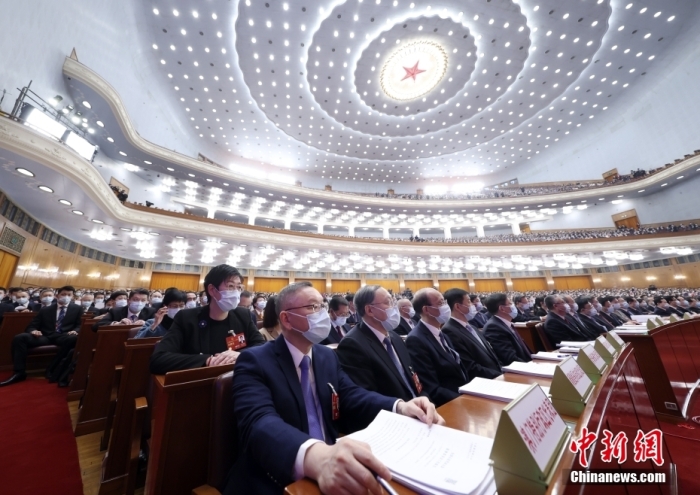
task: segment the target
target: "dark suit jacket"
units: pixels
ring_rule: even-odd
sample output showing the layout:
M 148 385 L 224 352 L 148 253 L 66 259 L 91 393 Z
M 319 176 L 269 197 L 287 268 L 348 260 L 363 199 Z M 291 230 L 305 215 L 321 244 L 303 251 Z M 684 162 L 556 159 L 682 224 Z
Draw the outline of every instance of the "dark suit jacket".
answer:
M 468 374 L 463 364 L 458 364 L 450 353 L 444 349 L 422 321 L 409 333 L 406 343 L 414 369 L 417 373 L 424 390 L 432 402 L 438 407 L 459 396 L 458 388 L 469 382 L 472 377 Z M 444 335 L 448 346 L 454 349 L 449 337 Z
M 615 315 L 607 312 L 606 311 L 602 311 L 600 312 L 599 312 L 597 316 L 598 316 L 607 322 L 614 327 L 615 327 L 619 326 L 623 324 L 621 320 Z
M 44 336 L 50 335 L 56 332 L 57 310 L 57 304 L 53 304 L 41 309 L 27 327 L 26 332 L 37 330 L 41 331 Z M 69 303 L 66 307 L 66 311 L 60 329 L 61 333 L 66 333 L 70 331 L 74 331 L 79 332 L 81 327 L 81 317 L 83 313 L 83 307 L 73 303 Z
M 237 334 L 241 333 L 245 334 L 246 346 L 241 350 L 245 351 L 250 348 L 264 344 L 264 339 L 248 315 L 249 311 L 245 308 L 239 307 L 228 313 L 227 325 L 220 332 L 210 328 L 209 305 L 195 308 L 181 310 L 177 313 L 169 330 L 163 338 L 156 346 L 150 360 L 150 369 L 152 374 L 162 374 L 172 371 L 201 367 L 205 366 L 209 357 L 227 350 L 226 339 L 228 330 L 233 330 Z
M 408 335 L 412 329 L 410 325 L 406 321 L 403 317 L 400 317 L 400 322 L 398 326 L 393 331 L 400 335 Z M 415 328 L 415 323 L 414 326 Z
M 293 481 L 294 462 L 300 446 L 310 438 L 306 408 L 298 375 L 284 337 L 241 354 L 236 363 L 232 386 L 233 406 L 239 434 L 239 453 L 229 475 L 224 495 L 282 494 L 285 486 Z M 367 426 L 382 409 L 391 411 L 396 400 L 358 387 L 342 369 L 334 351 L 320 345 L 313 345 L 312 362 L 318 402 L 321 408 L 327 443 L 334 444 L 340 432 L 348 433 Z M 332 420 L 330 383 L 338 394 L 340 419 L 336 421 Z
M 463 364 L 471 378 L 476 377 L 480 377 L 490 379 L 501 375 L 502 373 L 500 364 L 496 355 L 488 341 L 475 329 L 477 337 L 476 338 L 459 322 L 452 318 L 448 322 L 444 324 L 441 330 L 448 336 L 454 346 L 454 348 L 459 354 Z
M 552 345 L 557 346 L 555 345 L 562 341 L 586 341 L 588 339 L 573 327 L 569 321 L 557 315 L 550 311 L 545 320 L 544 325 L 544 330 Z
M 355 312 L 353 314 L 352 311 L 346 321 L 346 324 L 353 326 L 359 323 L 360 319 L 359 315 Z
M 365 323 L 361 322 L 352 329 L 340 343 L 336 351 L 339 360 L 343 369 L 353 381 L 357 385 L 365 389 L 379 393 L 386 396 L 397 397 L 407 401 L 418 395 L 428 396 L 424 390 L 419 394 L 412 378 L 414 371 L 409 353 L 402 338 L 393 331 L 387 332 L 393 347 L 402 365 L 410 390 L 406 386 L 384 345 L 377 338 L 372 331 Z
M 492 316 L 484 327 L 483 335 L 489 341 L 499 360 L 504 365 L 508 365 L 514 361 L 529 362 L 532 360 L 531 354 L 524 351 L 521 347 L 511 329 L 507 327 L 498 317 Z
M 476 328 L 481 329 L 485 326 L 489 319 L 489 318 L 488 314 L 481 313 L 477 313 L 472 320 L 468 321 L 470 325 Z
M 518 309 L 518 313 L 516 317 L 511 321 L 514 323 L 521 322 L 536 321 L 540 321 L 540 318 L 536 316 L 526 314 Z
M 578 313 L 572 314 L 567 313 L 566 319 L 572 324 L 577 331 L 581 333 L 585 340 L 593 340 L 598 337 L 598 332 L 591 332 L 584 322 L 580 319 L 580 315 Z
M 343 337 L 339 333 L 336 329 L 332 322 L 330 330 L 328 337 L 321 342 L 322 345 L 335 344 L 340 343 Z M 351 327 L 345 323 L 342 328 L 346 335 L 350 331 Z
M 107 311 L 106 316 L 94 324 L 92 328 L 93 331 L 97 331 L 100 326 L 109 325 L 113 322 L 118 322 L 128 317 L 129 311 L 128 305 L 120 308 L 113 308 Z M 138 315 L 139 320 L 147 321 L 149 319 L 153 318 L 157 310 L 145 306 Z
M 599 321 L 591 317 L 584 314 L 578 313 L 581 320 L 586 326 L 590 333 L 595 335 L 594 339 L 595 338 L 608 331 L 609 329 Z

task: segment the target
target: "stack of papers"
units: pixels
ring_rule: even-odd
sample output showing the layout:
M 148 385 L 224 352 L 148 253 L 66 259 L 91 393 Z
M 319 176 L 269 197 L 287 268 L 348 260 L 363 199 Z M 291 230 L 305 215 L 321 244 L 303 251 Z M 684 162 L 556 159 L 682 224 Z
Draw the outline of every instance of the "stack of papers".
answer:
M 580 350 L 580 348 L 576 347 L 559 347 L 558 352 L 570 354 L 578 354 Z
M 349 439 L 365 442 L 370 445 L 372 452 L 390 471 L 396 481 L 421 493 L 439 495 L 483 495 L 495 493 L 496 489 L 489 458 L 493 443 L 492 439 L 437 425 L 429 426 L 417 420 L 382 410 L 370 425 L 365 429 L 344 437 L 338 441 Z
M 508 372 L 532 376 L 548 378 L 553 378 L 554 372 L 556 368 L 556 364 L 544 363 L 538 363 L 532 362 L 526 363 L 515 361 L 508 365 L 502 368 L 503 371 Z
M 569 354 L 564 354 L 556 352 L 547 352 L 541 351 L 536 354 L 531 354 L 531 358 L 536 359 L 554 361 L 561 361 L 571 356 L 567 355 Z
M 458 391 L 462 394 L 466 394 L 505 402 L 510 402 L 518 397 L 527 390 L 531 386 L 527 384 L 516 383 L 499 380 L 493 380 L 477 377 L 467 384 L 460 387 Z M 548 394 L 549 394 L 549 387 L 540 387 Z
M 633 326 L 631 327 L 623 326 L 615 328 L 615 332 L 620 335 L 625 335 L 623 334 L 632 335 L 648 335 L 648 329 L 644 326 Z
M 590 344 L 593 345 L 595 341 L 588 341 L 584 342 L 576 341 L 562 341 L 556 346 L 560 347 L 575 348 L 580 348 L 578 349 L 585 347 Z

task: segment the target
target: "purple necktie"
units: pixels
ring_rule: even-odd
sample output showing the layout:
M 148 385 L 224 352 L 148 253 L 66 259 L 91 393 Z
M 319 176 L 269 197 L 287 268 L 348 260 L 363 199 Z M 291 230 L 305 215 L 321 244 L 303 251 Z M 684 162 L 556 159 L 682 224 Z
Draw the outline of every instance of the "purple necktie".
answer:
M 309 356 L 305 355 L 302 360 L 299 366 L 301 373 L 301 385 L 307 416 L 309 428 L 309 435 L 313 438 L 324 441 L 323 430 L 319 419 L 309 377 L 309 368 L 310 360 Z

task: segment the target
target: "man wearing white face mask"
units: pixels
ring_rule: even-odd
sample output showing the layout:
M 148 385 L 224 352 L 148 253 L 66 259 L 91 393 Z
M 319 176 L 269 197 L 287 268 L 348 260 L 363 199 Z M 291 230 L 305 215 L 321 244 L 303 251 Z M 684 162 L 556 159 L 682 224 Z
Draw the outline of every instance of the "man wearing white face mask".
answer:
M 496 354 L 500 362 L 506 365 L 515 361 L 528 362 L 532 360 L 531 356 L 531 352 L 512 324 L 512 319 L 517 315 L 517 310 L 508 297 L 502 293 L 490 294 L 486 302 L 486 306 L 489 312 L 492 316 L 484 327 L 483 334 L 490 343 Z
M 333 344 L 338 344 L 345 336 L 349 332 L 351 328 L 346 322 L 349 315 L 349 310 L 347 300 L 341 296 L 334 296 L 329 303 L 329 314 L 331 321 L 331 326 L 329 335 L 320 343 L 324 345 Z
M 413 319 L 415 315 L 415 311 L 410 300 L 404 298 L 397 301 L 396 305 L 401 318 L 398 326 L 393 330 L 400 335 L 407 335 L 415 327 L 416 323 Z
M 264 344 L 264 339 L 250 318 L 250 311 L 237 305 L 240 299 L 242 277 L 239 271 L 230 265 L 222 264 L 211 269 L 204 279 L 205 292 L 210 302 L 208 305 L 179 311 L 175 316 L 173 323 L 161 342 L 157 344 L 150 362 L 150 371 L 155 374 L 162 374 L 172 371 L 208 366 L 217 366 L 234 364 L 241 353 L 252 347 Z
M 318 344 L 328 335 L 331 320 L 323 307 L 323 297 L 307 282 L 299 282 L 286 287 L 279 293 L 276 306 L 283 334 L 274 341 L 242 353 L 238 360 L 233 377 L 232 391 L 234 412 L 241 437 L 237 459 L 229 474 L 223 495 L 250 494 L 282 494 L 286 485 L 305 476 L 316 480 L 322 493 L 381 493 L 375 474 L 387 480 L 392 475 L 364 444 L 349 440 L 336 442 L 339 432 L 348 433 L 367 426 L 382 409 L 420 419 L 429 424 L 443 422 L 432 404 L 423 396 L 407 402 L 366 390 L 356 385 L 342 369 L 334 350 Z
M 402 339 L 393 329 L 398 327 L 399 313 L 389 293 L 378 285 L 365 285 L 355 295 L 355 306 L 361 319 L 360 323 L 354 327 L 340 343 L 336 351 L 343 369 L 358 386 L 388 396 L 395 396 L 407 401 L 417 396 L 424 395 L 419 377 L 413 369 L 410 356 Z
M 424 389 L 430 398 L 438 407 L 459 396 L 458 388 L 468 382 L 471 378 L 448 336 L 443 333 L 440 328 L 448 321 L 451 315 L 450 309 L 441 293 L 433 288 L 424 288 L 416 292 L 413 301 L 415 312 L 420 315 L 420 321 L 407 337 L 406 344 L 415 370 L 419 377 Z
M 115 306 L 106 313 L 102 319 L 93 326 L 93 330 L 96 331 L 102 326 L 107 325 L 138 325 L 143 326 L 147 320 L 153 317 L 157 313 L 155 309 L 146 307 L 149 293 L 146 289 L 140 288 L 131 291 L 125 299 L 121 293 L 115 300 Z
M 531 314 L 526 313 L 530 308 L 529 300 L 526 296 L 522 295 L 516 295 L 513 300 L 515 303 L 518 313 L 513 320 L 514 324 L 516 322 L 538 321 L 541 319 Z
M 174 317 L 179 311 L 185 307 L 185 301 L 186 297 L 184 293 L 175 288 L 170 288 L 165 291 L 165 296 L 162 303 L 162 307 L 158 310 L 153 318 L 148 320 L 143 327 L 137 334 L 135 338 L 163 337 L 168 332 L 172 325 Z

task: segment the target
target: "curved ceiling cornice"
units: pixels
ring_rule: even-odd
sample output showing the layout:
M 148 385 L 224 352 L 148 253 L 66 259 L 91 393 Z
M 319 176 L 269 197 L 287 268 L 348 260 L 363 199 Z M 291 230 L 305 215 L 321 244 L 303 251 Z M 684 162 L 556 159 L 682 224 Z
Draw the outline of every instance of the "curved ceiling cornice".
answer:
M 555 194 L 472 200 L 411 200 L 365 196 L 306 188 L 275 182 L 271 180 L 259 180 L 251 173 L 244 174 L 204 162 L 164 148 L 142 138 L 136 130 L 118 93 L 109 83 L 80 62 L 67 57 L 64 63 L 63 70 L 71 94 L 75 102 L 89 101 L 92 108 L 80 108 L 93 122 L 99 120 L 107 123 L 105 128 L 95 127 L 96 133 L 88 137 L 98 144 L 101 151 L 114 160 L 131 162 L 145 169 L 149 169 L 184 180 L 215 180 L 211 185 L 230 190 L 234 189 L 233 185 L 241 185 L 261 191 L 260 195 L 269 192 L 279 195 L 289 195 L 316 202 L 336 202 L 354 206 L 382 208 L 403 208 L 422 213 L 439 209 L 475 209 L 501 207 L 534 208 L 539 204 L 564 203 L 568 201 L 580 203 L 590 202 L 602 196 L 637 195 L 637 191 L 644 189 L 648 195 L 654 186 L 658 186 L 686 172 L 692 171 L 700 165 L 700 156 L 695 156 L 646 178 L 638 181 L 613 186 Z M 109 142 L 106 137 L 111 137 L 115 142 Z M 630 166 L 621 163 L 620 167 Z M 192 179 L 190 173 L 197 177 Z
M 343 256 L 349 253 L 358 253 L 368 256 L 428 257 L 432 255 L 455 258 L 478 256 L 510 257 L 514 252 L 514 246 L 505 244 L 492 246 L 470 245 L 444 245 L 397 242 L 366 242 L 359 239 L 335 238 L 331 236 L 311 236 L 242 226 L 214 224 L 194 219 L 174 218 L 165 214 L 135 210 L 122 205 L 92 165 L 65 146 L 16 122 L 6 120 L 0 122 L 0 147 L 25 158 L 32 163 L 46 167 L 66 178 L 88 195 L 104 214 L 105 223 L 114 226 L 123 224 L 134 225 L 162 233 L 153 241 L 158 243 L 158 260 L 167 262 L 169 244 L 176 235 L 185 235 L 195 238 L 206 236 L 211 240 L 239 243 L 244 242 L 257 246 L 272 246 L 286 250 L 297 249 L 308 252 L 336 253 Z M 700 244 L 700 234 L 686 236 L 649 239 L 622 238 L 586 243 L 551 243 L 534 245 L 518 244 L 517 251 L 520 255 L 539 256 L 560 253 L 589 253 L 593 251 L 627 251 L 642 250 L 651 251 L 663 247 L 676 247 Z M 122 256 L 113 252 L 109 243 L 105 243 L 100 249 Z M 70 238 L 77 238 L 69 233 L 60 232 Z M 37 215 L 38 220 L 46 222 L 46 218 Z

